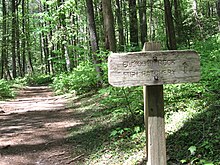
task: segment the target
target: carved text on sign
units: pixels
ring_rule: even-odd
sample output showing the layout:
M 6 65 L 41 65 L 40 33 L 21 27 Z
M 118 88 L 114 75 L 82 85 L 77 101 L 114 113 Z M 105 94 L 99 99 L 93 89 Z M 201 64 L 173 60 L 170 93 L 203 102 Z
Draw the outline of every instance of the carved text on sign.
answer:
M 148 60 L 146 61 L 134 61 L 128 62 L 130 61 L 124 61 L 123 64 L 124 67 L 129 67 L 144 66 L 151 66 L 155 65 L 162 66 L 160 65 L 167 66 L 175 64 L 175 60 L 157 60 L 157 62 L 156 62 L 153 60 Z
M 121 53 L 123 54 L 118 53 L 114 53 L 110 55 L 108 61 L 108 65 L 109 83 L 115 86 L 128 86 L 151 85 L 156 85 L 173 83 L 190 82 L 195 82 L 199 81 L 200 77 L 200 62 L 198 54 L 194 51 L 149 51 L 145 52 Z

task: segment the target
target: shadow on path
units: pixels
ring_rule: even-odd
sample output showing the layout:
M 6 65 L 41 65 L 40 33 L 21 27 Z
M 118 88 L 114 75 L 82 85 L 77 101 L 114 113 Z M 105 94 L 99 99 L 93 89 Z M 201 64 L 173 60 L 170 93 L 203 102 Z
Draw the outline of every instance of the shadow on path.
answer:
M 67 109 L 65 104 L 69 101 L 63 96 L 53 96 L 51 90 L 47 87 L 29 87 L 19 92 L 18 97 L 14 100 L 0 103 L 0 107 L 2 111 L 0 114 L 0 164 L 5 165 L 10 164 L 17 165 L 40 164 L 44 165 L 59 164 L 74 164 L 70 161 L 76 156 L 71 151 L 75 149 L 68 141 L 68 129 L 75 126 L 82 124 L 82 122 L 74 117 L 73 111 Z

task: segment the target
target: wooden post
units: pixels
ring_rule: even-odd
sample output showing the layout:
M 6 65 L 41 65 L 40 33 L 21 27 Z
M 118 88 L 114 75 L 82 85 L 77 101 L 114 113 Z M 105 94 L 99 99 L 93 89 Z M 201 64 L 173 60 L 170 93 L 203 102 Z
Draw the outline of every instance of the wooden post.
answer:
M 164 111 L 163 87 L 163 85 L 157 85 L 155 86 L 144 86 L 143 88 L 144 100 L 144 118 L 145 122 L 146 140 L 146 153 L 147 165 L 166 165 L 166 151 L 165 132 Z M 151 51 L 160 50 L 160 43 L 150 42 L 145 44 L 143 48 L 143 51 Z
M 163 51 L 159 51 L 160 47 L 160 43 L 145 43 L 144 47 L 142 52 L 114 53 L 111 54 L 108 58 L 108 75 L 109 83 L 115 87 L 132 86 L 144 86 L 143 92 L 144 94 L 144 101 L 145 121 L 147 144 L 147 165 L 167 165 L 166 154 L 165 129 L 164 114 L 163 86 L 163 84 L 172 84 L 188 82 L 198 82 L 200 79 L 200 63 L 199 56 L 197 52 L 191 50 L 185 51 L 181 50 Z

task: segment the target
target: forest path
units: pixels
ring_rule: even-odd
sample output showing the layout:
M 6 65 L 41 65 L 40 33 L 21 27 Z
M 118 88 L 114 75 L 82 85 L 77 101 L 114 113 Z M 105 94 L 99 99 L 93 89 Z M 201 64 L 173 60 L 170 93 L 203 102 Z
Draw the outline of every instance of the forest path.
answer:
M 68 142 L 68 129 L 69 129 L 82 123 L 79 119 L 74 118 L 73 112 L 67 108 L 68 99 L 64 96 L 54 96 L 52 91 L 47 87 L 27 87 L 20 91 L 16 99 L 4 102 L 0 102 L 0 165 L 57 165 L 74 164 L 74 159 L 78 157 L 71 152 L 74 150 L 73 144 Z

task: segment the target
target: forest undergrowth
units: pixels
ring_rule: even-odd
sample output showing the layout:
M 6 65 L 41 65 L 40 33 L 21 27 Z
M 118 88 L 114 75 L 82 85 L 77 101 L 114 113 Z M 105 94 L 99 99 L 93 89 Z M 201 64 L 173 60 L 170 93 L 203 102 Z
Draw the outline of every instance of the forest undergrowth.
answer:
M 78 113 L 82 115 L 85 124 L 75 127 L 70 130 L 70 140 L 80 146 L 73 151 L 86 155 L 78 164 L 143 164 L 145 161 L 145 137 L 143 117 L 143 104 L 142 87 L 116 88 L 108 85 L 107 78 L 107 63 L 101 64 L 104 71 L 104 80 L 105 84 L 103 88 L 98 88 L 97 85 L 98 80 L 92 63 L 85 61 L 70 73 L 63 73 L 57 76 L 28 76 L 22 79 L 17 79 L 9 84 L 3 80 L 0 80 L 0 99 L 14 96 L 13 90 L 17 85 L 22 83 L 23 85 L 32 84 L 38 85 L 51 83 L 51 86 L 57 94 L 70 93 L 75 93 L 82 104 L 76 105 L 74 101 L 68 106 Z M 190 47 L 199 53 L 201 61 L 201 80 L 197 83 L 192 83 L 169 85 L 164 85 L 165 112 L 167 147 L 167 154 L 168 164 L 177 164 L 220 165 L 220 135 L 220 66 L 220 34 L 208 38 L 204 41 L 196 42 Z

